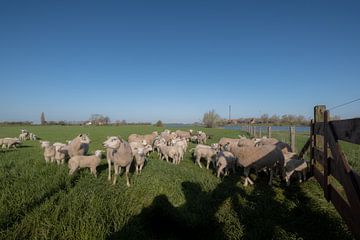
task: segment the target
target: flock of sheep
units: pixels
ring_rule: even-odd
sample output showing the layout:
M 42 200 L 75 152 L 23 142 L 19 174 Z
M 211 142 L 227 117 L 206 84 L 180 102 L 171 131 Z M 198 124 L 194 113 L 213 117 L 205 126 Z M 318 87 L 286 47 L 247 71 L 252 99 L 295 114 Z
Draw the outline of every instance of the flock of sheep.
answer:
M 30 140 L 36 140 L 38 139 L 36 135 L 22 128 L 21 133 L 18 138 L 0 138 L 0 145 L 2 149 L 7 148 L 5 149 L 15 148 L 21 144 L 23 142 L 21 141 Z
M 193 153 L 195 162 L 202 169 L 201 160 L 205 160 L 207 169 L 212 165 L 218 177 L 229 174 L 230 170 L 234 173 L 236 172 L 236 167 L 243 167 L 245 179 L 244 186 L 255 184 L 249 177 L 250 170 L 255 170 L 256 174 L 263 170 L 269 174 L 269 185 L 271 185 L 274 174 L 279 174 L 281 178 L 284 178 L 287 184 L 290 184 L 290 178 L 296 171 L 300 181 L 306 177 L 307 167 L 306 161 L 297 157 L 296 153 L 293 153 L 289 145 L 273 138 L 248 139 L 242 136 L 238 138 L 221 138 L 218 143 L 206 145 L 207 135 L 201 131 L 195 133 L 191 130 L 187 131 L 178 130 L 174 132 L 166 130 L 159 134 L 155 132 L 146 135 L 132 134 L 128 137 L 128 141 L 116 136 L 107 137 L 103 144 L 106 151 L 106 156 L 108 164 L 108 180 L 112 181 L 112 164 L 115 172 L 113 179 L 115 185 L 121 168 L 125 168 L 126 184 L 130 186 L 128 173 L 133 162 L 135 163 L 136 174 L 141 174 L 145 162 L 150 152 L 156 151 L 160 159 L 174 164 L 178 164 L 182 161 L 187 150 L 189 141 L 197 144 L 195 148 L 188 150 Z M 99 165 L 101 161 L 103 151 L 97 149 L 94 155 L 86 155 L 91 141 L 87 134 L 80 134 L 72 140 L 65 143 L 56 142 L 52 144 L 48 141 L 40 141 L 44 156 L 45 162 L 55 162 L 58 164 L 64 164 L 66 159 L 68 159 L 69 174 L 72 175 L 77 169 L 84 168 L 88 168 L 95 177 L 97 173 L 96 169 Z

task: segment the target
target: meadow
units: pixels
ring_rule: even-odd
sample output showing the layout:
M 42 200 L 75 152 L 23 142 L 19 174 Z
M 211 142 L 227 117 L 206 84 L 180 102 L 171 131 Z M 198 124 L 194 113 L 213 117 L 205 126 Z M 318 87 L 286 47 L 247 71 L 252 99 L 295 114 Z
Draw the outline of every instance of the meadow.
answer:
M 133 167 L 130 174 L 131 188 L 126 187 L 125 179 L 122 175 L 114 187 L 107 181 L 107 164 L 104 156 L 98 171 L 98 178 L 93 177 L 86 168 L 69 177 L 67 165 L 45 164 L 38 141 L 26 141 L 20 148 L 12 150 L 0 150 L 0 239 L 196 239 L 353 239 L 352 235 L 332 205 L 325 200 L 322 191 L 314 179 L 301 183 L 294 182 L 289 188 L 276 177 L 273 187 L 267 186 L 267 177 L 261 173 L 257 179 L 252 175 L 256 185 L 245 188 L 242 185 L 241 169 L 236 174 L 220 179 L 216 178 L 212 170 L 201 169 L 194 163 L 189 151 L 180 165 L 175 165 L 159 160 L 156 153 L 152 153 L 140 176 L 136 176 Z M 65 142 L 80 133 L 88 133 L 91 139 L 90 152 L 101 149 L 106 136 L 119 135 L 125 138 L 132 133 L 145 134 L 164 129 L 151 126 L 108 126 L 96 127 L 74 126 L 25 126 L 44 140 Z M 244 132 L 220 129 L 201 129 L 212 137 L 208 143 L 216 142 L 222 137 L 236 137 Z M 0 138 L 19 136 L 21 126 L 0 127 Z M 306 134 L 297 134 L 297 148 L 299 151 L 307 139 Z M 359 152 L 350 146 L 344 145 L 355 156 L 350 156 L 352 165 L 357 163 L 352 159 L 359 158 Z M 288 142 L 287 134 L 274 132 L 273 136 Z M 196 146 L 191 143 L 190 148 Z

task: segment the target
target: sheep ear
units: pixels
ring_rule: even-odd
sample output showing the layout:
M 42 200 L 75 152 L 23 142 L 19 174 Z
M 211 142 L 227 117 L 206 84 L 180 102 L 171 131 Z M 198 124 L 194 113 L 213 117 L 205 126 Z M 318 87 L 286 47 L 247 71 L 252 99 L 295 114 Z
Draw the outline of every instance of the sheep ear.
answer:
M 82 137 L 83 134 L 80 134 L 77 136 Z

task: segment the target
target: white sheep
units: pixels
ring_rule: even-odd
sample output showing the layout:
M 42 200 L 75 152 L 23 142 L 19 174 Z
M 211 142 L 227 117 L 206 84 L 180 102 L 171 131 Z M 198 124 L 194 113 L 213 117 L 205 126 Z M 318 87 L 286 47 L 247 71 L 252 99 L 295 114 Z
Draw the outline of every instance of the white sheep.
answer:
M 96 150 L 95 153 L 95 155 L 87 156 L 75 156 L 71 157 L 68 163 L 69 170 L 69 174 L 72 175 L 77 169 L 82 168 L 89 168 L 91 172 L 96 178 L 97 174 L 96 167 L 100 164 L 102 155 L 102 151 L 100 150 Z
M 46 162 L 54 162 L 55 160 L 55 155 L 56 153 L 55 146 L 54 146 L 48 141 L 40 141 L 41 145 L 41 147 L 44 151 L 43 155 Z
M 158 147 L 160 151 L 161 155 L 161 160 L 165 160 L 164 159 L 168 162 L 169 162 L 169 158 L 171 158 L 174 164 L 178 164 L 179 162 L 179 154 L 177 148 L 176 148 L 172 146 L 168 146 L 164 143 L 160 142 L 161 143 L 157 143 L 156 147 Z
M 270 171 L 269 185 L 273 184 L 272 183 L 273 174 L 277 167 L 280 167 L 282 173 L 284 165 L 284 156 L 279 148 L 273 145 L 265 145 L 257 147 L 253 146 L 249 146 L 243 145 L 245 146 L 232 146 L 228 150 L 233 153 L 237 160 L 238 165 L 244 167 L 244 171 L 245 179 L 244 186 L 248 186 L 248 183 L 253 184 L 252 180 L 249 177 L 250 169 L 255 169 L 256 172 L 266 169 Z
M 224 176 L 228 175 L 229 169 L 232 169 L 233 173 L 235 173 L 236 158 L 231 152 L 225 151 L 220 151 L 217 156 L 216 166 L 217 168 L 217 177 L 219 178 L 221 174 L 226 175 Z
M 85 155 L 87 152 L 89 148 L 89 145 L 91 141 L 87 134 L 80 134 L 75 138 L 66 146 L 66 150 L 67 150 L 70 157 L 77 156 Z
M 136 172 L 137 174 L 141 174 L 142 170 L 143 167 L 146 159 L 146 154 L 150 151 L 152 151 L 152 149 L 151 145 L 146 145 L 145 147 L 141 148 L 137 148 L 136 147 L 134 156 L 136 165 Z
M 307 170 L 308 169 L 306 161 L 303 159 L 297 159 L 299 158 L 295 155 L 294 154 L 291 158 L 285 159 L 285 164 L 283 174 L 283 176 L 286 182 L 287 186 L 291 185 L 290 184 L 290 179 L 292 175 L 296 172 L 298 173 L 299 181 L 300 182 L 302 182 L 303 178 L 306 180 L 306 176 Z
M 55 146 L 55 156 L 54 158 L 58 165 L 59 164 L 64 164 L 67 153 L 66 146 L 66 144 L 60 143 L 54 143 L 53 146 Z
M 117 184 L 116 183 L 117 177 L 119 174 L 119 168 L 124 167 L 126 168 L 126 173 L 125 171 L 127 186 L 130 187 L 130 183 L 129 178 L 128 176 L 132 161 L 133 161 L 133 157 L 132 150 L 128 142 L 118 137 L 109 137 L 103 144 L 106 149 L 107 147 L 107 155 L 108 161 L 109 162 L 111 167 L 111 162 L 113 162 L 115 171 L 115 177 L 114 175 L 113 185 Z M 109 180 L 111 180 L 111 169 L 109 166 Z
M 209 146 L 200 144 L 198 145 L 197 145 L 194 152 L 195 162 L 196 163 L 198 164 L 201 169 L 202 167 L 200 160 L 203 159 L 205 159 L 207 163 L 206 166 L 207 169 L 209 169 L 210 162 L 212 162 L 215 168 L 215 166 L 216 156 L 218 152 L 218 144 L 214 144 L 211 146 Z

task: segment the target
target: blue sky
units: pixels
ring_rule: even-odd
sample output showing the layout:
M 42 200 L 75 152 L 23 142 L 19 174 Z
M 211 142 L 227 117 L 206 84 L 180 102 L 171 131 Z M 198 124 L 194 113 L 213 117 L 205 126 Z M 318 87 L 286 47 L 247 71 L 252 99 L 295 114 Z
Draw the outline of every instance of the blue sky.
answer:
M 1 85 L 0 121 L 19 120 L 39 121 L 40 113 L 44 110 L 47 120 L 87 120 L 92 113 L 106 114 L 113 120 L 141 121 L 190 122 L 199 121 L 206 110 L 215 109 L 222 117 L 228 117 L 228 104 L 232 105 L 233 117 L 259 116 L 264 113 L 273 114 L 300 114 L 311 117 L 313 105 L 325 104 L 329 107 L 360 97 L 360 1 L 0 1 L 0 81 Z M 360 103 L 355 103 L 333 112 L 344 117 L 359 116 Z

